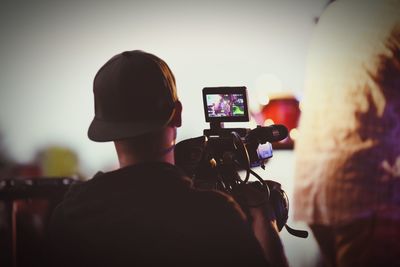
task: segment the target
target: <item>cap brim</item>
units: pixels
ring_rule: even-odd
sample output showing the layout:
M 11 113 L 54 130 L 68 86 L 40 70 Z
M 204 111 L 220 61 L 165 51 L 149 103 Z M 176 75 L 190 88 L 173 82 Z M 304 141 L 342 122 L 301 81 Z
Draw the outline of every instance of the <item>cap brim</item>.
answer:
M 112 141 L 130 138 L 141 135 L 147 133 L 159 130 L 165 127 L 169 123 L 164 121 L 125 122 L 109 122 L 95 118 L 94 118 L 89 127 L 88 132 L 88 136 L 90 140 L 98 142 L 103 142 Z

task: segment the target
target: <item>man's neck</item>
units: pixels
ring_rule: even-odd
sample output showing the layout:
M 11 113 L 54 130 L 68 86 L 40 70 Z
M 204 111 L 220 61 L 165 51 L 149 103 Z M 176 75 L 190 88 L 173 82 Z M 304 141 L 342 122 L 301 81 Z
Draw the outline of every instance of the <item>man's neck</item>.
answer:
M 152 148 L 137 150 L 131 149 L 130 147 L 120 143 L 116 142 L 115 144 L 116 150 L 118 157 L 120 168 L 146 162 L 167 162 L 165 163 L 175 164 L 174 155 L 174 148 L 175 144 L 176 143 L 172 142 L 168 145 L 164 145 L 160 147 Z
M 128 166 L 146 162 L 164 162 L 174 164 L 174 151 L 176 136 L 176 127 L 167 127 L 157 132 L 153 132 L 146 135 L 140 136 L 133 139 L 130 139 L 114 141 L 115 146 L 121 168 Z

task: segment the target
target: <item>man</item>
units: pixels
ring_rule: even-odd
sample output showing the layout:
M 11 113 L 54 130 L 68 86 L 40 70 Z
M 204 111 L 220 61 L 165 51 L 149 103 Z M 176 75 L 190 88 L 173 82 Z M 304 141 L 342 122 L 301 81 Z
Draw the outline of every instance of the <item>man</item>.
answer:
M 398 1 L 343 0 L 332 3 L 320 18 L 310 50 L 306 88 L 300 124 L 299 136 L 296 142 L 296 179 L 294 209 L 295 218 L 306 222 L 311 226 L 327 266 L 400 266 L 400 143 L 400 5 Z
M 191 183 L 174 164 L 174 147 L 177 127 L 181 126 L 181 118 L 182 106 L 177 97 L 174 76 L 165 62 L 154 55 L 140 51 L 127 51 L 113 57 L 99 70 L 94 80 L 95 116 L 89 128 L 88 135 L 91 140 L 99 142 L 114 141 L 120 165 L 120 169 L 106 173 L 100 173 L 87 182 L 71 189 L 54 213 L 50 231 L 50 236 L 53 264 L 65 266 L 212 266 L 267 266 L 267 261 L 276 266 L 287 266 L 273 213 L 264 214 L 265 208 L 254 208 L 250 210 L 254 221 L 250 226 L 242 211 L 232 198 L 222 193 L 196 190 Z

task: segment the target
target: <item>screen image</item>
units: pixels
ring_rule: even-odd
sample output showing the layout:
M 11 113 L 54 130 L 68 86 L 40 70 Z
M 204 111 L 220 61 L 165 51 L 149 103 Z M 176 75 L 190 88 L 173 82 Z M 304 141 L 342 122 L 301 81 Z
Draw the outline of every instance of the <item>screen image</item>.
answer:
M 244 98 L 243 94 L 207 94 L 206 99 L 208 114 L 209 117 L 241 117 L 245 116 L 245 107 Z

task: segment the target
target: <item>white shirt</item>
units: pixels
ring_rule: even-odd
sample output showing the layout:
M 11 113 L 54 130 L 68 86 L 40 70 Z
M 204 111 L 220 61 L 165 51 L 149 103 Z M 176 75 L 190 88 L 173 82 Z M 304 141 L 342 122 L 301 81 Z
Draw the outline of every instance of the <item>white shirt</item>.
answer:
M 386 0 L 382 1 L 370 0 L 344 0 L 332 3 L 320 18 L 311 44 L 298 138 L 295 145 L 296 162 L 294 200 L 294 218 L 313 224 L 326 224 L 333 225 L 377 213 L 400 217 L 400 58 L 396 67 L 382 67 L 385 60 L 394 58 L 388 46 L 388 41 L 397 29 L 397 50 L 400 46 L 400 1 Z M 386 75 L 389 69 L 398 71 L 394 74 Z

